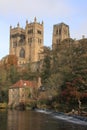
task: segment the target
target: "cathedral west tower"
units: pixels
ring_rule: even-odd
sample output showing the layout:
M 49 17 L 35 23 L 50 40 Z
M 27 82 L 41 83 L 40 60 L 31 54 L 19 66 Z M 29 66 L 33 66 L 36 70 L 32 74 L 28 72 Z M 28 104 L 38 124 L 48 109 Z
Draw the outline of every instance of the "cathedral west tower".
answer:
M 27 20 L 26 23 L 25 29 L 21 28 L 18 22 L 17 27 L 14 28 L 10 27 L 10 52 L 9 52 L 12 56 L 12 54 L 17 56 L 18 60 L 18 64 L 25 64 L 31 62 L 35 62 L 39 61 L 39 54 L 40 50 L 43 46 L 43 39 L 44 35 L 43 37 L 44 32 L 43 21 L 42 23 L 38 23 L 35 17 L 34 22 L 30 23 L 29 24 Z

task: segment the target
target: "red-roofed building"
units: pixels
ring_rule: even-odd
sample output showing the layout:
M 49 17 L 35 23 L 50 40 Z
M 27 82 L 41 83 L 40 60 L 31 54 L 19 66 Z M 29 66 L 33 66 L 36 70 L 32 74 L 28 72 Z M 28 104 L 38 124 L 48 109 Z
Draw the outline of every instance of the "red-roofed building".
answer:
M 37 87 L 37 83 L 33 81 L 21 80 L 19 80 L 19 81 L 12 85 L 9 89 L 9 105 L 12 106 L 10 105 L 15 106 L 16 106 L 20 103 L 25 103 L 23 104 L 27 103 L 30 98 L 32 98 L 32 93 L 34 88 L 35 89 Z

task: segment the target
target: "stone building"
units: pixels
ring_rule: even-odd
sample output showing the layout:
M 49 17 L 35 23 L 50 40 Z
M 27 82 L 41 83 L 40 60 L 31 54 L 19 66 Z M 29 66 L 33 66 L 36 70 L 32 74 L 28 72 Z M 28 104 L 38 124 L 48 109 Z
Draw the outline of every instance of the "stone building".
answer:
M 62 41 L 65 39 L 70 38 L 69 27 L 69 26 L 64 23 L 60 23 L 53 26 L 53 31 L 52 44 L 52 48 L 55 49 L 61 42 Z
M 14 84 L 11 86 L 10 85 L 9 92 L 9 101 L 8 105 L 10 106 L 13 105 L 11 106 L 16 106 L 20 103 L 24 103 L 24 104 L 28 102 L 31 97 L 32 99 L 33 92 L 33 88 L 34 90 L 37 86 L 37 83 L 33 81 L 21 80 L 20 80 Z
M 44 39 L 43 41 L 44 34 L 44 31 L 43 20 L 42 23 L 38 23 L 36 19 L 37 18 L 34 18 L 34 22 L 30 23 L 29 24 L 27 20 L 26 23 L 25 29 L 21 28 L 18 22 L 17 27 L 13 28 L 12 27 L 11 25 L 10 28 L 10 53 L 9 51 L 10 55 L 16 55 L 18 59 L 18 65 L 25 64 L 31 62 L 36 62 L 40 60 L 39 58 L 39 54 L 41 49 L 43 46 Z

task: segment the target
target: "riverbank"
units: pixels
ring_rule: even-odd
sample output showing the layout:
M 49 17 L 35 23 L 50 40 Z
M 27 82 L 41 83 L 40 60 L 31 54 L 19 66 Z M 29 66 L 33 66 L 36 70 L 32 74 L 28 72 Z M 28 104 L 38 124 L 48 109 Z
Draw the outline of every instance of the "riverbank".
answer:
M 0 103 L 0 110 L 5 109 L 7 109 L 8 108 L 7 103 Z
M 67 110 L 67 106 L 57 105 L 59 104 L 53 106 L 46 104 L 46 101 L 45 103 L 38 101 L 40 102 L 36 102 L 36 100 L 30 100 L 28 103 L 24 104 L 25 103 L 20 103 L 17 105 L 12 105 L 8 106 L 8 109 L 25 110 L 32 110 L 36 109 L 41 110 L 45 110 L 58 112 L 62 112 L 66 114 L 67 115 L 72 115 L 70 116 L 74 115 L 87 117 L 87 111 L 80 110 L 76 109 L 71 109 L 71 112 L 68 108 Z M 1 105 L 5 107 L 2 108 L 7 108 L 7 105 Z M 60 107 L 62 106 L 63 108 Z

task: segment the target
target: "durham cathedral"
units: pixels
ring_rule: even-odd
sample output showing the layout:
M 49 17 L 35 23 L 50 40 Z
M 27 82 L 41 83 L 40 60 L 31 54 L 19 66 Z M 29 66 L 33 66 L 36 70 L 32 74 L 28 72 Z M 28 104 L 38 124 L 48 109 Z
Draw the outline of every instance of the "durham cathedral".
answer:
M 26 21 L 25 29 L 21 28 L 18 22 L 17 27 L 13 28 L 12 27 L 11 25 L 10 28 L 10 49 L 9 54 L 12 55 L 16 55 L 16 56 L 18 59 L 18 65 L 26 64 L 32 62 L 30 63 L 35 63 L 41 60 L 42 56 L 41 58 L 41 51 L 43 50 L 44 44 L 44 25 L 43 20 L 41 23 L 37 22 L 37 21 L 36 17 L 35 17 L 33 22 L 28 23 L 28 21 Z M 61 41 L 65 39 L 70 38 L 69 30 L 69 26 L 64 23 L 60 23 L 53 26 L 52 46 L 53 49 L 60 44 Z
M 36 68 L 33 70 L 37 70 L 41 65 L 43 61 L 44 55 L 43 53 L 44 49 L 44 22 L 42 21 L 41 23 L 37 21 L 36 17 L 35 17 L 33 22 L 31 22 L 29 23 L 27 19 L 26 22 L 25 28 L 21 28 L 19 22 L 16 27 L 14 27 L 10 26 L 10 34 L 9 55 L 8 55 L 4 57 L 0 60 L 0 65 L 7 64 L 11 56 L 15 56 L 17 59 L 17 65 L 21 67 L 21 66 L 25 66 L 30 63 L 32 64 L 33 68 Z M 62 22 L 54 25 L 53 24 L 52 41 L 52 50 L 57 48 L 58 50 L 63 44 L 63 50 L 65 50 L 69 45 L 70 47 L 70 39 L 73 39 L 69 37 L 71 36 L 70 35 L 69 26 L 68 25 Z M 74 38 L 73 42 L 73 46 L 78 47 L 76 46 L 80 46 L 80 40 L 75 40 Z M 82 40 L 86 40 L 86 39 L 83 34 Z M 81 46 L 83 45 L 82 43 Z M 71 45 L 72 47 L 72 44 Z

